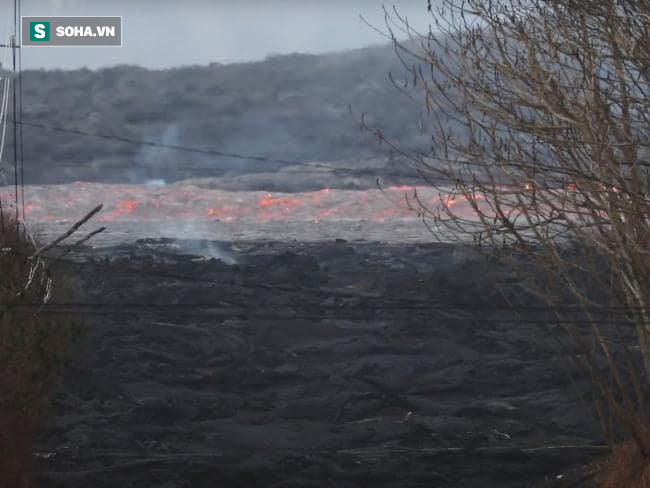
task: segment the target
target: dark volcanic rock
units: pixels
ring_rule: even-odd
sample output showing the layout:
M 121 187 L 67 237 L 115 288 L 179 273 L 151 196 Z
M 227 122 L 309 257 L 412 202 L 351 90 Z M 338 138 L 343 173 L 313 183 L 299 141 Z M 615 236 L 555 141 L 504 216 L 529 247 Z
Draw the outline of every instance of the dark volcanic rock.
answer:
M 517 280 L 504 263 L 465 255 L 450 245 L 401 245 L 330 243 L 242 243 L 228 247 L 236 265 L 169 252 L 172 242 L 150 240 L 97 253 L 80 250 L 71 260 L 58 263 L 57 273 L 70 275 L 76 282 L 78 301 L 99 304 L 104 312 L 84 315 L 84 343 L 50 409 L 41 442 L 39 463 L 44 487 L 262 487 L 362 487 L 415 486 L 515 487 L 540 485 L 596 457 L 598 449 L 531 449 L 545 446 L 588 445 L 600 443 L 594 414 L 581 399 L 590 393 L 587 381 L 573 382 L 569 376 L 571 367 L 548 330 L 497 298 L 506 295 L 530 303 L 517 286 Z

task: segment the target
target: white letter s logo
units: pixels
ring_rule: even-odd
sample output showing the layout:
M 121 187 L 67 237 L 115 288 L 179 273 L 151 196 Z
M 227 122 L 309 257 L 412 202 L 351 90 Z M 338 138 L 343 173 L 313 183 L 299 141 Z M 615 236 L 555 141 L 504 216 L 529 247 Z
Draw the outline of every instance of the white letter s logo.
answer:
M 41 39 L 45 37 L 45 25 L 43 24 L 37 24 L 33 27 L 35 32 L 34 37 Z

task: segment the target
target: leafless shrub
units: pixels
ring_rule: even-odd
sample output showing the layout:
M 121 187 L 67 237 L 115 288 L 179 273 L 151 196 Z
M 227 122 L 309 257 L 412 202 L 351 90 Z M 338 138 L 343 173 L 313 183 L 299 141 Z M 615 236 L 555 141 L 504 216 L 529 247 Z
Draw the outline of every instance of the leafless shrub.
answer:
M 39 418 L 44 404 L 73 345 L 76 329 L 75 324 L 71 317 L 42 313 L 39 308 L 46 305 L 52 294 L 53 280 L 50 275 L 48 261 L 43 258 L 44 252 L 52 246 L 39 246 L 32 239 L 21 222 L 0 205 L 0 450 L 0 488 L 15 488 L 32 486 L 29 476 Z M 81 224 L 77 223 L 63 238 L 72 234 Z M 85 218 L 82 223 L 99 210 L 99 206 Z
M 648 417 L 646 398 L 650 371 L 650 143 L 650 3 L 640 0 L 443 0 L 438 8 L 430 6 L 433 22 L 430 32 L 417 33 L 397 11 L 385 13 L 388 32 L 415 88 L 423 92 L 432 144 L 430 151 L 415 151 L 393 146 L 413 164 L 427 181 L 439 187 L 442 204 L 433 208 L 412 195 L 411 202 L 433 231 L 450 238 L 525 254 L 545 273 L 530 277 L 536 291 L 548 304 L 580 350 L 576 357 L 591 377 L 604 432 L 612 440 L 619 426 L 631 435 L 643 459 L 650 457 L 650 444 L 645 434 Z M 464 205 L 448 205 L 449 200 Z

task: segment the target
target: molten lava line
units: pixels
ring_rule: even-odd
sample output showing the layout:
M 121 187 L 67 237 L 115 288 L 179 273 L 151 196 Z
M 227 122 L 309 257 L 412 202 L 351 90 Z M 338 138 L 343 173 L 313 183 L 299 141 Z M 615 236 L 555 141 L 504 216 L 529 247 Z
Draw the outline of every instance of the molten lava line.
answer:
M 330 189 L 289 194 L 252 191 L 232 191 L 199 188 L 191 185 L 177 184 L 159 187 L 140 185 L 87 183 L 79 182 L 73 184 L 42 186 L 31 186 L 26 188 L 26 212 L 28 220 L 35 222 L 45 222 L 76 219 L 84 210 L 104 202 L 104 211 L 99 218 L 103 222 L 178 219 L 218 221 L 298 221 L 313 222 L 347 220 L 382 221 L 419 218 L 417 212 L 410 208 L 408 202 L 417 190 L 419 201 L 433 209 L 454 206 L 454 213 L 466 217 L 472 217 L 474 211 L 464 197 L 457 195 L 452 198 L 441 196 L 440 190 L 428 187 L 394 186 L 382 190 L 372 189 L 359 191 Z M 0 187 L 0 197 L 6 203 L 10 189 Z

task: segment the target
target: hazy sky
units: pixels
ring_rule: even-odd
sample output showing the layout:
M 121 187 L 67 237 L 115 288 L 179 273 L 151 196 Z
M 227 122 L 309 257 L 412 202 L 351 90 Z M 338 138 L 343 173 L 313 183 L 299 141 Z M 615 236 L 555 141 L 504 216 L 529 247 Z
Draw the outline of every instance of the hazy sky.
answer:
M 363 24 L 359 18 L 360 14 L 379 27 L 384 27 L 382 4 L 391 10 L 394 4 L 418 29 L 426 30 L 431 20 L 427 12 L 425 0 L 298 0 L 48 0 L 22 0 L 22 15 L 121 15 L 123 19 L 123 46 L 119 48 L 53 48 L 25 47 L 23 51 L 23 65 L 24 69 L 39 68 L 58 68 L 67 69 L 83 67 L 95 68 L 126 63 L 155 68 L 194 64 L 223 63 L 264 59 L 267 55 L 293 52 L 316 53 L 344 50 L 383 42 L 382 36 Z M 13 28 L 13 0 L 0 0 L 0 38 L 4 42 Z

